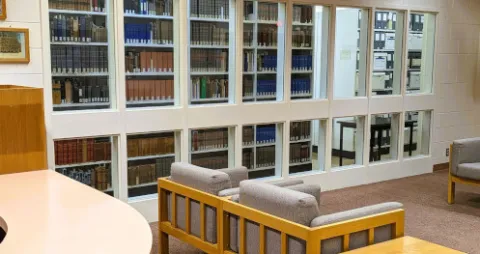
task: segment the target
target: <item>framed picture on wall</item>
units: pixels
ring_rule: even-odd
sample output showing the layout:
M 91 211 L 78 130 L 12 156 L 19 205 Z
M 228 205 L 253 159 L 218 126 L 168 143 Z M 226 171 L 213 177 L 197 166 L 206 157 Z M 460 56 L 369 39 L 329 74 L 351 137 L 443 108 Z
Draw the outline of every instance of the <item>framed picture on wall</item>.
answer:
M 8 0 L 0 0 L 0 20 L 5 20 L 7 15 L 6 5 L 6 1 Z
M 30 63 L 29 40 L 29 30 L 21 28 L 0 28 L 0 63 Z

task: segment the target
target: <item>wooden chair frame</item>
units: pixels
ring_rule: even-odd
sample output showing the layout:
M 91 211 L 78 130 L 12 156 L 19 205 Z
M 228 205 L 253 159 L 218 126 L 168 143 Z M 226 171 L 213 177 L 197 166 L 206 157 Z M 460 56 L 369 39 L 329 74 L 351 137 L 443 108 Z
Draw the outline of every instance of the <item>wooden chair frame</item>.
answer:
M 467 185 L 480 186 L 480 181 L 463 178 L 456 176 L 452 174 L 452 162 L 453 144 L 450 144 L 449 163 L 449 167 L 448 188 L 448 204 L 454 204 L 455 200 L 455 187 L 456 183 L 466 184 Z
M 288 250 L 287 242 L 289 236 L 304 240 L 306 244 L 306 254 L 319 254 L 321 250 L 321 240 L 337 237 L 343 237 L 343 251 L 349 251 L 349 237 L 351 233 L 368 230 L 368 245 L 374 244 L 374 228 L 386 225 L 392 225 L 392 236 L 396 238 L 404 236 L 404 210 L 400 209 L 312 228 L 277 217 L 232 201 L 227 198 L 218 197 L 171 181 L 166 178 L 160 178 L 158 182 L 159 204 L 159 237 L 160 242 L 159 253 L 164 254 L 169 253 L 168 235 L 173 236 L 184 242 L 188 243 L 201 250 L 208 253 L 235 254 L 229 248 L 229 215 L 238 216 L 239 226 L 239 254 L 246 254 L 246 221 L 256 222 L 259 226 L 260 253 L 264 254 L 266 249 L 266 241 L 265 237 L 266 227 L 281 232 L 281 254 L 286 254 Z M 205 236 L 205 205 L 215 208 L 217 213 L 217 243 L 213 244 L 206 241 Z M 200 203 L 200 238 L 190 234 L 190 200 L 194 200 Z M 176 194 L 185 197 L 185 211 L 186 230 L 178 229 L 176 222 Z M 167 196 L 168 192 L 171 196 L 171 223 L 168 219 L 168 203 Z

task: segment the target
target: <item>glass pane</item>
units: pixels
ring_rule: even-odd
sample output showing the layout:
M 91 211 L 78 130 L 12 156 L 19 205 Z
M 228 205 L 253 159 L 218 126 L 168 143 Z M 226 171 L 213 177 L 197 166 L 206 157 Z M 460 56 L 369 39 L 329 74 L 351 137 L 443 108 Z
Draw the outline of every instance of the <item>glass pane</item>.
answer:
M 190 0 L 189 11 L 189 47 L 190 75 L 190 104 L 218 103 L 227 103 L 232 96 L 234 89 L 234 69 L 235 29 L 234 0 Z
M 165 177 L 170 175 L 170 169 L 171 165 L 175 160 L 175 136 L 174 132 L 167 132 L 169 133 L 164 133 L 137 135 L 128 135 L 127 140 L 128 168 L 128 196 L 133 197 L 157 193 L 157 179 L 161 177 Z
M 291 99 L 326 98 L 327 67 L 328 55 L 327 57 L 328 47 L 329 8 L 321 6 L 293 5 L 292 58 L 291 95 Z M 315 83 L 317 87 L 313 87 Z
M 266 3 L 255 1 L 244 1 L 244 21 L 243 58 L 243 99 L 245 102 L 266 101 L 273 101 L 283 99 L 283 77 L 284 61 L 278 61 L 284 59 L 285 43 L 285 5 L 282 3 Z
M 91 1 L 78 0 L 70 2 L 49 0 L 50 33 L 53 110 L 58 111 L 97 109 L 110 108 L 110 92 L 115 83 L 113 70 L 110 66 L 109 59 L 114 59 L 113 47 L 109 46 L 112 40 L 113 32 L 109 30 L 113 20 L 110 7 L 111 3 L 107 0 Z
M 404 13 L 403 12 L 382 10 L 382 11 L 375 11 L 374 35 L 373 66 L 373 71 L 371 79 L 371 88 L 374 95 L 382 95 L 401 94 L 401 87 L 402 57 Z
M 365 117 L 361 116 L 356 116 L 354 117 L 334 118 L 333 121 L 332 161 L 331 160 L 332 167 L 342 167 L 352 165 L 363 165 L 363 155 L 364 133 Z
M 54 141 L 55 157 L 55 171 L 73 179 L 97 189 L 113 196 L 112 181 L 112 137 L 99 137 L 97 138 L 84 138 Z
M 368 19 L 369 10 L 354 8 L 337 7 L 336 18 L 336 31 L 335 54 L 334 92 L 334 98 L 346 98 L 360 96 L 366 96 L 365 90 L 368 37 Z
M 407 47 L 408 45 L 407 78 L 407 93 L 431 93 L 433 85 L 433 69 L 434 61 L 435 39 L 435 15 L 427 13 L 414 13 L 410 14 L 408 39 Z
M 399 114 L 381 114 L 377 115 L 371 115 L 370 132 L 370 151 L 369 162 L 375 162 L 393 160 L 397 159 L 398 153 L 398 129 Z
M 213 169 L 229 168 L 229 154 L 233 154 L 233 145 L 229 145 L 229 128 L 220 128 L 216 129 L 211 129 L 191 130 L 191 156 L 190 160 L 192 164 L 203 167 Z M 231 163 L 233 166 L 233 161 Z
M 138 4 L 139 0 L 124 0 L 125 69 L 126 81 L 126 92 L 127 108 L 161 106 L 173 105 L 175 96 L 174 76 L 173 31 L 173 0 L 150 0 L 146 1 L 142 4 Z
M 311 120 L 313 121 L 293 122 L 290 123 L 290 158 L 289 173 L 291 174 L 312 171 L 323 171 L 325 163 L 325 148 L 326 128 L 327 120 Z
M 281 138 L 276 138 L 282 130 L 281 124 L 268 124 L 264 125 L 243 126 L 243 142 L 242 165 L 248 168 L 249 172 L 249 179 L 276 176 L 280 175 L 281 167 L 281 155 L 277 157 L 277 153 L 281 154 L 282 145 Z
M 429 150 L 431 130 L 431 111 L 414 111 L 412 112 L 406 112 L 405 115 L 404 143 L 404 157 L 412 157 L 420 155 L 429 155 Z

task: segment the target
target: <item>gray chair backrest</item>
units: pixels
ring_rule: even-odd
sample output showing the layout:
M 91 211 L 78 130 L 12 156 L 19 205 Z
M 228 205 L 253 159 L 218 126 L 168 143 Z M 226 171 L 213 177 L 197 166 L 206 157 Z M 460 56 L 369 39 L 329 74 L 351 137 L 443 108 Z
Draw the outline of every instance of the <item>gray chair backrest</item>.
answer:
M 304 225 L 308 226 L 313 219 L 319 215 L 318 205 L 315 197 L 305 193 L 280 187 L 270 184 L 248 180 L 240 183 L 240 196 L 239 200 L 240 204 Z M 246 254 L 259 253 L 259 227 L 257 224 L 247 221 L 245 226 L 246 232 Z M 267 227 L 266 232 L 266 254 L 275 254 L 280 253 L 281 241 L 281 233 Z M 288 237 L 288 251 L 290 254 L 305 253 L 305 241 L 291 237 Z M 231 217 L 230 221 L 231 227 L 231 242 L 230 246 L 232 250 L 238 251 L 238 221 L 235 217 Z
M 451 168 L 452 174 L 456 175 L 458 170 L 458 165 L 465 163 L 471 163 L 480 162 L 480 138 L 472 138 L 459 140 L 454 141 L 452 147 L 452 151 L 451 157 L 452 155 Z
M 231 187 L 229 175 L 223 172 L 215 170 L 200 167 L 187 163 L 177 162 L 172 164 L 171 169 L 171 180 L 173 181 L 192 188 L 215 195 L 220 191 Z M 216 219 L 216 209 L 206 206 L 205 212 L 206 224 L 206 231 L 205 236 L 207 241 L 215 244 L 217 240 Z M 200 238 L 200 203 L 191 199 L 190 203 L 191 214 L 190 218 L 191 224 L 191 233 Z M 185 210 L 185 198 L 177 195 L 176 198 L 176 215 L 178 228 L 186 231 Z M 169 219 L 171 222 L 171 211 L 170 207 L 171 203 L 171 195 L 168 196 L 169 202 Z

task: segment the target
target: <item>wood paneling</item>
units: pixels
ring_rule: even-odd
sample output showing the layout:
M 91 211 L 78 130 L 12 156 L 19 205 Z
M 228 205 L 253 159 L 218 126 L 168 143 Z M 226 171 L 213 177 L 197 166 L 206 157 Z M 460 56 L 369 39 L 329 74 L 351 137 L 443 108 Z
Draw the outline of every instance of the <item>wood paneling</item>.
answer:
M 6 85 L 0 85 L 0 174 L 4 174 L 33 171 L 46 169 L 47 165 L 46 148 L 46 134 L 44 118 L 43 93 L 43 89 Z

